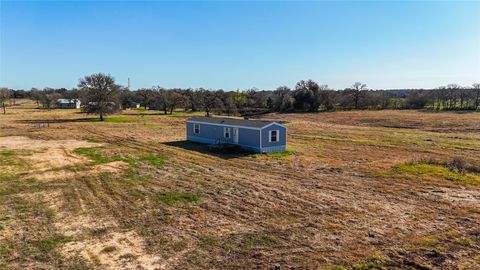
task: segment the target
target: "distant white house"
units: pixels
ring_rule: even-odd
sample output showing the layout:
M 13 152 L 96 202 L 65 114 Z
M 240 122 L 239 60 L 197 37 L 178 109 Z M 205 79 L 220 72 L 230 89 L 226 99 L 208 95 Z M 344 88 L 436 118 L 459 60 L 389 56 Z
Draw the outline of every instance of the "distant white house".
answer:
M 140 108 L 140 103 L 135 102 L 131 102 L 125 107 L 131 109 L 136 109 Z
M 80 100 L 76 99 L 58 99 L 56 103 L 56 107 L 60 109 L 80 109 L 81 105 L 81 104 Z

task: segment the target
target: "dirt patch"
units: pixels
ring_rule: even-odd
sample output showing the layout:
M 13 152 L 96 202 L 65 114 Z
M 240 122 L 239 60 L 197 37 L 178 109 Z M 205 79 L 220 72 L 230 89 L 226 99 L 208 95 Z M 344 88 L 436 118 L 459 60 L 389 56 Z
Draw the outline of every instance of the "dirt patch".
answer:
M 445 201 L 447 201 L 453 205 L 459 206 L 476 207 L 480 206 L 480 195 L 477 191 L 469 190 L 465 188 L 460 187 L 455 189 L 451 188 L 443 188 L 440 187 L 436 188 L 427 189 L 423 195 L 428 196 L 439 198 Z
M 99 172 L 104 172 L 117 173 L 125 170 L 129 168 L 129 164 L 125 162 L 121 161 L 116 161 L 108 163 L 94 166 L 93 171 L 96 172 L 101 171 Z
M 75 165 L 81 163 L 88 161 L 86 158 L 72 154 L 73 150 L 80 147 L 92 147 L 99 146 L 102 144 L 84 141 L 74 140 L 45 140 L 33 139 L 22 136 L 0 137 L 0 148 L 11 150 L 27 150 L 32 151 L 32 154 L 21 157 L 28 161 L 32 166 L 32 173 L 39 174 L 49 171 Z
M 88 209 L 84 206 L 84 202 L 80 201 L 80 209 L 74 213 L 70 211 L 66 211 L 66 202 L 62 192 L 48 192 L 42 191 L 37 193 L 22 194 L 22 197 L 44 203 L 55 213 L 53 223 L 55 230 L 71 239 L 59 250 L 68 258 L 74 258 L 83 257 L 94 265 L 98 266 L 102 269 L 154 269 L 159 267 L 159 258 L 146 254 L 143 239 L 133 231 L 121 232 L 113 232 L 118 228 L 118 224 L 110 216 L 104 216 L 100 219 L 89 214 Z
M 60 148 L 72 151 L 73 149 L 81 147 L 92 147 L 99 146 L 102 144 L 90 142 L 77 140 L 47 140 L 33 139 L 23 136 L 8 136 L 6 137 L 0 137 L 0 147 L 15 150 L 15 149 L 22 150 L 40 150 Z
M 73 166 L 89 162 L 88 158 L 78 155 L 72 153 L 74 149 L 82 147 L 97 147 L 103 144 L 77 140 L 41 140 L 20 136 L 0 137 L 0 148 L 8 150 L 24 150 L 32 151 L 30 155 L 20 157 L 32 165 L 29 171 L 29 175 L 34 175 L 37 180 L 44 181 L 50 181 L 58 179 L 69 179 L 87 174 L 91 172 L 98 173 L 103 172 L 116 173 L 128 169 L 129 165 L 122 161 L 118 161 L 97 165 L 90 169 L 81 171 Z
M 73 256 L 80 255 L 88 259 L 91 263 L 99 266 L 103 269 L 155 269 L 160 267 L 160 258 L 152 255 L 146 254 L 144 246 L 146 246 L 142 238 L 132 231 L 126 232 L 113 232 L 100 239 L 89 239 L 84 241 L 72 242 L 66 244 L 62 250 L 67 256 Z

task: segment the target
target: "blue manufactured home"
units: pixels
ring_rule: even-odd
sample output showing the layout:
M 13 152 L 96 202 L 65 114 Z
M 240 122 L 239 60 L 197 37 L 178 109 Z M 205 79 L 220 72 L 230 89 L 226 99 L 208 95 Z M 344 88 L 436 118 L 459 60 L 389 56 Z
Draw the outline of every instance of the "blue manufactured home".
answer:
M 287 129 L 285 126 L 273 121 L 248 120 L 231 118 L 207 117 L 192 117 L 186 121 L 186 136 L 188 141 L 210 144 L 232 144 L 241 146 L 245 150 L 262 153 L 273 152 L 280 152 L 286 150 L 286 141 Z

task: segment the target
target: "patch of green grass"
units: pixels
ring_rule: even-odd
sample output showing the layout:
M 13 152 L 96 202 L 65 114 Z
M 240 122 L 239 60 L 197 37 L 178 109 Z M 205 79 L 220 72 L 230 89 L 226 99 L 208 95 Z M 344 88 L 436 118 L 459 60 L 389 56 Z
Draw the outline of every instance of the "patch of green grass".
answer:
M 56 234 L 51 237 L 46 239 L 36 241 L 33 243 L 36 248 L 41 252 L 46 253 L 50 252 L 60 245 L 69 241 L 69 238 L 63 235 L 59 234 Z
M 342 265 L 337 265 L 329 266 L 323 269 L 334 270 L 384 270 L 389 269 L 385 266 L 389 261 L 388 259 L 382 256 L 376 255 L 372 255 L 367 259 L 363 262 L 351 265 L 352 264 L 348 264 L 348 266 Z
M 11 151 L 0 151 L 0 158 L 10 158 L 15 156 L 15 152 Z
M 433 247 L 439 243 L 439 241 L 437 237 L 433 236 L 426 236 L 419 238 L 414 241 L 416 246 L 423 247 Z
M 147 155 L 140 157 L 140 161 L 143 161 L 148 163 L 153 166 L 158 168 L 162 166 L 164 164 L 165 158 L 164 156 L 154 155 Z
M 19 165 L 19 167 L 22 163 L 22 160 L 20 160 L 16 152 L 10 151 L 0 151 L 0 166 L 14 166 Z
M 95 147 L 83 147 L 81 148 L 77 148 L 73 151 L 75 154 L 82 155 L 87 157 L 95 163 L 93 164 L 100 164 L 112 162 L 117 161 L 122 161 L 128 163 L 131 167 L 136 167 L 136 161 L 134 158 L 125 156 L 121 156 L 117 154 L 116 154 L 112 156 L 108 156 L 104 154 L 101 152 L 101 148 Z
M 18 174 L 6 173 L 0 172 L 0 181 L 9 181 L 16 180 L 20 177 L 19 176 Z
M 100 152 L 99 148 L 93 148 L 83 147 L 81 148 L 77 148 L 72 151 L 76 154 L 85 156 L 96 163 L 97 164 L 107 163 L 113 161 L 108 157 L 106 156 L 101 153 Z
M 218 246 L 218 238 L 214 237 L 216 236 L 203 234 L 199 236 L 199 247 L 200 247 L 205 250 L 210 250 Z
M 453 181 L 475 185 L 480 185 L 480 176 L 472 173 L 468 173 L 462 174 L 458 172 L 452 170 L 448 168 L 443 165 L 435 164 L 429 164 L 419 163 L 417 164 L 403 164 L 395 166 L 393 170 L 400 172 L 404 172 L 416 175 L 428 176 L 436 178 L 442 178 Z
M 132 167 L 136 168 L 137 166 L 137 162 L 135 158 L 130 157 L 126 156 L 122 156 L 116 155 L 112 157 L 112 161 L 121 161 L 125 162 L 131 166 Z
M 363 262 L 365 263 L 356 264 L 352 266 L 352 270 L 371 270 L 376 269 L 381 270 L 388 269 L 384 266 L 382 261 L 374 260 L 373 261 Z
M 9 246 L 1 244 L 0 247 L 0 257 L 5 256 L 10 256 L 12 254 L 12 250 Z
M 157 125 L 151 124 L 143 124 L 142 126 L 143 128 L 154 129 L 159 129 L 162 127 Z
M 206 114 L 203 112 L 193 112 L 187 111 L 189 112 L 181 111 L 174 111 L 172 115 L 175 116 L 203 116 Z
M 280 159 L 293 155 L 299 154 L 299 152 L 292 150 L 285 150 L 287 151 L 279 152 L 269 153 L 268 156 L 275 159 Z
M 199 196 L 193 193 L 189 192 L 168 191 L 170 192 L 160 192 L 156 193 L 156 200 L 160 202 L 164 203 L 169 206 L 174 206 L 182 204 L 190 204 L 199 202 L 200 199 Z
M 443 142 L 439 143 L 440 146 L 453 149 L 458 149 L 467 150 L 480 151 L 480 144 L 474 143 L 476 142 L 464 141 L 451 141 L 447 142 Z
M 103 122 L 104 122 L 109 123 L 124 123 L 129 122 L 132 120 L 126 117 L 106 117 Z M 101 122 L 103 121 L 99 121 L 101 120 L 97 118 L 95 121 L 97 122 Z

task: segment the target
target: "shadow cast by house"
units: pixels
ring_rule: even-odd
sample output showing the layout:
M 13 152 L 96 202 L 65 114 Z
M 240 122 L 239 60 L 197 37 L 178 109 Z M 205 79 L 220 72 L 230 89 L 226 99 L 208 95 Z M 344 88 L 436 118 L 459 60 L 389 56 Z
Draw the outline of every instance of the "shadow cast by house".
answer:
M 243 157 L 256 155 L 256 153 L 247 151 L 238 146 L 232 145 L 215 146 L 215 147 L 206 144 L 194 142 L 184 140 L 182 141 L 174 141 L 162 143 L 165 145 L 183 149 L 185 150 L 198 152 L 199 153 L 211 155 L 217 157 L 224 159 L 231 159 Z

